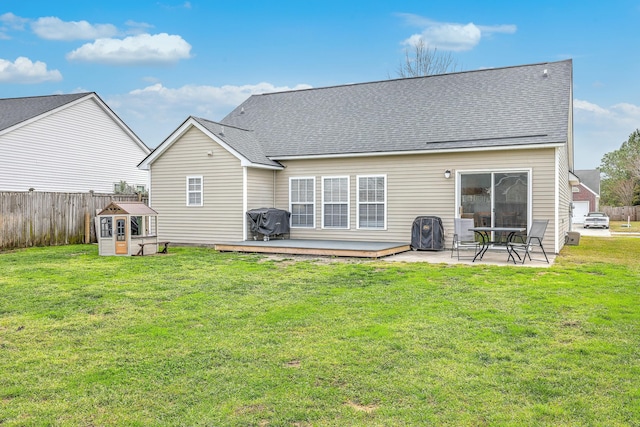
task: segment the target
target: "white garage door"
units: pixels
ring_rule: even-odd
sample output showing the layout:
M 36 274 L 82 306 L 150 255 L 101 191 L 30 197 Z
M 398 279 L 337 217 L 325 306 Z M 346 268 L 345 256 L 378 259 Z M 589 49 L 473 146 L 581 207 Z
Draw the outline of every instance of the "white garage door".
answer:
M 575 224 L 584 224 L 584 218 L 589 211 L 589 201 L 574 201 L 573 203 L 574 205 L 572 222 Z

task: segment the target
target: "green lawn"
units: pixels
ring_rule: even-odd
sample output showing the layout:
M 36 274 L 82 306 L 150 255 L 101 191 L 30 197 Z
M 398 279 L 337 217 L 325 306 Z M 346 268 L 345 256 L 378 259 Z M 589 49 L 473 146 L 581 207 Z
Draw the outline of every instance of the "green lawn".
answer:
M 169 255 L 144 257 L 98 257 L 96 245 L 37 248 L 0 254 L 0 426 L 159 426 L 444 426 L 640 426 L 640 238 L 597 238 L 583 236 L 579 246 L 566 247 L 552 268 L 429 265 L 345 260 L 274 260 L 252 255 L 222 254 L 205 248 L 171 248 Z
M 640 222 L 636 221 L 626 222 L 628 221 L 610 221 L 610 230 L 617 232 L 625 232 L 640 233 Z

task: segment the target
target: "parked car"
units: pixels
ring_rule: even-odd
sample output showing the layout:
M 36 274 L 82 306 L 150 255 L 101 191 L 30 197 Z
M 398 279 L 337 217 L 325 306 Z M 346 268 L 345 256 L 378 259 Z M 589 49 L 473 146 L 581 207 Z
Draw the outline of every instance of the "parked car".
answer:
M 584 228 L 588 228 L 601 227 L 605 229 L 609 229 L 609 218 L 606 213 L 600 212 L 589 212 L 585 217 L 584 224 Z

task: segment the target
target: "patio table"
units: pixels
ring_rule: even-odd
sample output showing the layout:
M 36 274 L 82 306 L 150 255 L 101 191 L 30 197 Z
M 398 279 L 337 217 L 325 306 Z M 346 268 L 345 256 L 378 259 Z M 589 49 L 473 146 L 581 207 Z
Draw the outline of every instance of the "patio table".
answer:
M 522 233 L 526 231 L 526 228 L 520 227 L 474 227 L 468 229 L 481 237 L 482 241 L 477 253 L 474 257 L 472 263 L 477 260 L 482 260 L 483 256 L 492 245 L 504 245 L 506 248 L 507 243 L 511 242 L 514 237 L 517 233 Z M 494 240 L 491 239 L 492 233 L 497 233 L 501 236 L 507 235 L 506 239 Z

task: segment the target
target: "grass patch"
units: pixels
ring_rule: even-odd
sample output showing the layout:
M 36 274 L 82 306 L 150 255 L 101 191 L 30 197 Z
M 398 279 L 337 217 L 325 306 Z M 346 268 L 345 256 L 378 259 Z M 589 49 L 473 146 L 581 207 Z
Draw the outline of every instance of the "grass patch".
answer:
M 464 426 L 493 425 L 594 425 L 623 426 L 640 424 L 640 313 L 639 268 L 634 256 L 640 249 L 640 238 L 595 239 L 583 235 L 579 246 L 566 247 L 554 266 L 543 269 L 528 268 L 387 263 L 383 261 L 334 262 L 290 259 L 285 262 L 252 255 L 223 254 L 204 248 L 176 248 L 167 256 L 137 257 L 99 257 L 95 246 L 86 245 L 30 249 L 0 254 L 0 422 L 3 426 L 44 425 L 95 425 L 338 426 L 441 425 Z
M 610 221 L 610 231 L 621 232 L 640 233 L 640 221 L 632 221 L 628 223 L 627 221 Z

